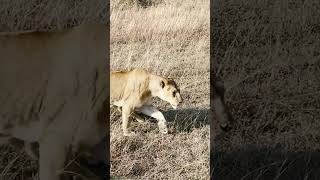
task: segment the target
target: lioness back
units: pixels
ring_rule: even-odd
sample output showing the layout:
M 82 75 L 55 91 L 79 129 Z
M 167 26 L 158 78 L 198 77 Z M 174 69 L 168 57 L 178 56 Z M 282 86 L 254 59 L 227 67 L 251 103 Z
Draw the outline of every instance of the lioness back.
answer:
M 125 88 L 128 77 L 128 72 L 122 71 L 114 71 L 116 72 L 111 72 L 110 77 L 110 90 L 111 100 L 117 100 L 121 99 L 121 94 L 123 94 L 123 91 Z
M 121 101 L 125 100 L 129 98 L 129 96 L 135 96 L 135 98 L 140 98 L 140 94 L 143 91 L 148 89 L 149 79 L 150 74 L 146 71 L 142 69 L 132 69 L 134 70 L 126 71 L 115 71 L 111 72 L 110 79 L 110 90 L 111 102 L 120 101 Z

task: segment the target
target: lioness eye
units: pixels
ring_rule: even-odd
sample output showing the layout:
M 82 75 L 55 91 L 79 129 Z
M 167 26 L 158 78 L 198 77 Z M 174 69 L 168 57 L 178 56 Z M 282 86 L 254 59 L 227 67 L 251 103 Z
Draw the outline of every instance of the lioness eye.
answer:
M 176 95 L 176 91 L 173 92 L 173 97 L 177 96 Z

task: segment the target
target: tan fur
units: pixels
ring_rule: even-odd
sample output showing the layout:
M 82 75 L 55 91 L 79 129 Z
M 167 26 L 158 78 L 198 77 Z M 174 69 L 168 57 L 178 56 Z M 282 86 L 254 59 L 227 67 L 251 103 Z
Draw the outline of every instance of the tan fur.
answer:
M 167 123 L 162 113 L 155 108 L 150 104 L 151 97 L 158 97 L 163 100 L 169 102 L 175 109 L 182 101 L 180 91 L 173 79 L 165 78 L 152 74 L 142 69 L 135 69 L 130 71 L 115 71 L 110 73 L 110 100 L 111 104 L 115 105 L 122 108 L 122 126 L 124 135 L 128 136 L 135 133 L 129 132 L 128 128 L 129 124 L 129 117 L 132 113 L 137 112 L 142 112 L 142 113 L 155 118 L 158 120 L 159 129 L 161 133 L 167 133 Z M 176 94 L 173 97 L 173 91 Z
M 59 171 L 63 168 L 67 155 L 67 150 L 71 148 L 75 153 L 80 146 L 92 147 L 99 143 L 106 135 L 106 110 L 107 106 L 106 59 L 106 49 L 107 27 L 99 24 L 84 24 L 77 27 L 59 32 L 35 32 L 13 33 L 1 33 L 0 38 L 0 84 L 0 134 L 22 140 L 28 143 L 38 142 L 40 155 L 39 164 L 39 180 L 59 180 Z

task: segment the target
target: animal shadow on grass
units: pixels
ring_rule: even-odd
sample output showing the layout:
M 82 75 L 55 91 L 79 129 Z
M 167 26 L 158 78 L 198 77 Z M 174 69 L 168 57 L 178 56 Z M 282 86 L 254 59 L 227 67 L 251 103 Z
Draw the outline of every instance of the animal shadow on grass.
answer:
M 216 145 L 216 148 L 210 152 L 211 156 L 210 162 L 211 166 L 211 180 L 237 180 L 235 179 L 243 180 L 316 180 L 320 179 L 320 152 L 288 152 L 279 147 L 273 148 L 261 148 L 250 145 L 244 146 L 240 149 L 227 152 L 223 150 L 219 150 L 219 145 Z
M 208 116 L 210 111 L 206 109 L 202 109 L 190 108 L 188 109 L 183 109 L 169 110 L 161 111 L 165 117 L 168 123 L 169 133 L 180 132 L 189 132 L 194 128 L 201 128 L 205 126 L 205 125 L 209 125 Z M 146 122 L 149 122 L 153 124 L 148 128 L 152 128 L 152 129 L 156 128 L 157 130 L 157 120 L 153 118 L 139 113 L 140 116 L 144 118 Z
M 163 111 L 163 113 L 167 120 L 169 124 L 174 127 L 177 132 L 188 132 L 194 128 L 201 128 L 206 125 L 210 125 L 208 120 L 209 116 L 209 110 L 207 109 L 203 109 L 189 108 L 187 109 L 180 109 Z

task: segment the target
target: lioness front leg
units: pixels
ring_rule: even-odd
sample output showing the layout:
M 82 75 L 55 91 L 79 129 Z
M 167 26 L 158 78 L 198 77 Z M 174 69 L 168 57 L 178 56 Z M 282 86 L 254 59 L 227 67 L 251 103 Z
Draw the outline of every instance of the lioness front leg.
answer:
M 63 170 L 66 157 L 66 149 L 64 145 L 63 147 L 63 144 L 53 140 L 55 138 L 47 138 L 42 140 L 39 144 L 39 155 L 40 153 L 39 162 L 39 180 L 60 180 L 61 174 L 61 172 L 58 172 Z
M 123 106 L 122 109 L 122 127 L 124 136 L 129 136 L 134 135 L 134 132 L 132 132 L 128 130 L 129 122 L 129 117 L 130 115 L 133 111 L 133 109 L 127 106 Z
M 158 120 L 158 124 L 159 130 L 161 133 L 166 134 L 168 133 L 167 124 L 167 122 L 164 116 L 161 112 L 151 105 L 145 105 L 140 108 L 140 111 L 144 114 L 152 117 Z

